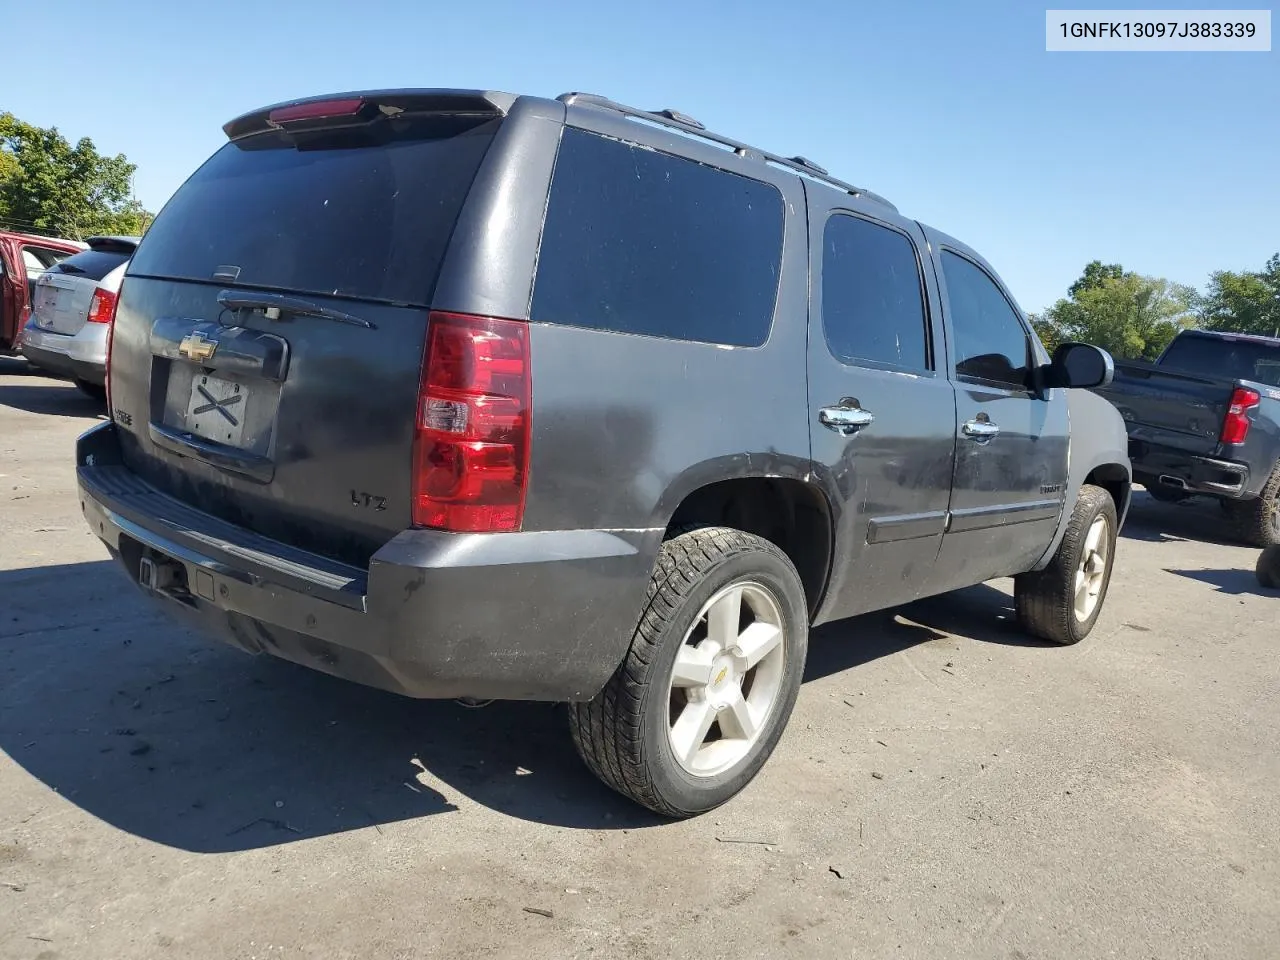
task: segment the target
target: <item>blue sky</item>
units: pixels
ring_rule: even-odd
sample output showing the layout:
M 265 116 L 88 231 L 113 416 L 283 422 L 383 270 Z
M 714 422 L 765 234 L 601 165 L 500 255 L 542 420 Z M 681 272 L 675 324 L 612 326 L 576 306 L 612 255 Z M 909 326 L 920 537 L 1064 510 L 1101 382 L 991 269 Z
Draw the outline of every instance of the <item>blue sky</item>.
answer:
M 551 96 L 573 89 L 600 93 L 641 106 L 678 108 L 719 131 L 781 153 L 806 155 L 842 178 L 887 195 L 903 213 L 958 236 L 989 258 L 1028 311 L 1051 304 L 1093 257 L 1201 287 L 1212 269 L 1257 269 L 1280 244 L 1280 53 L 1072 54 L 1044 52 L 1044 5 L 1025 3 L 720 3 L 477 3 L 224 0 L 213 7 L 138 0 L 110 8 L 63 6 L 56 15 L 62 26 L 80 10 L 92 24 L 77 34 L 50 28 L 50 12 L 37 4 L 17 4 L 5 13 L 5 68 L 0 107 L 41 126 L 57 125 L 72 140 L 89 135 L 102 151 L 126 153 L 138 166 L 136 193 L 153 210 L 222 142 L 221 123 L 247 109 L 296 96 L 369 87 L 422 86 L 480 87 Z

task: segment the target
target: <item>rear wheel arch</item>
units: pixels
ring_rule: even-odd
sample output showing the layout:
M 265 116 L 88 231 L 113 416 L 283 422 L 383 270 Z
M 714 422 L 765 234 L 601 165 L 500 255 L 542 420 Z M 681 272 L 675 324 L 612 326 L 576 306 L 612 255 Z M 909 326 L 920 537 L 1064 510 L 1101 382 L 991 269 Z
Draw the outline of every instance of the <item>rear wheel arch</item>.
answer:
M 728 527 L 758 536 L 774 544 L 786 554 L 800 575 L 810 616 L 818 609 L 827 588 L 833 556 L 834 542 L 831 507 L 825 495 L 813 484 L 793 477 L 755 477 L 726 479 L 705 484 L 685 494 L 673 511 L 666 525 L 666 538 L 692 527 L 703 526 Z

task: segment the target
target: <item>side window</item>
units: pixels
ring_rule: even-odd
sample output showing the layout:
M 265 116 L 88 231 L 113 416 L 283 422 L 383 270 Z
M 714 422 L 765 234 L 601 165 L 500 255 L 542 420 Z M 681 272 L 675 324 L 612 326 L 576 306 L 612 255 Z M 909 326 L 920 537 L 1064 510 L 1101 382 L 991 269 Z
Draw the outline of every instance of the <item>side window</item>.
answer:
M 759 346 L 768 339 L 780 276 L 784 218 L 782 195 L 774 186 L 700 163 L 571 128 L 563 133 L 548 204 L 531 308 L 532 320 L 633 334 L 744 346 Z
M 1003 293 L 983 270 L 964 258 L 944 250 L 941 255 L 952 324 L 957 377 L 1023 389 L 1030 387 L 1029 342 L 1024 327 Z
M 51 266 L 72 255 L 65 251 L 57 250 L 46 248 L 28 248 L 47 266 Z
M 822 272 L 822 319 L 825 338 L 832 355 L 846 364 L 866 361 L 912 371 L 924 371 L 930 369 L 925 313 L 918 257 L 912 241 L 903 233 L 856 217 L 836 214 L 829 218 L 824 228 Z
M 28 279 L 34 279 L 44 272 L 48 265 L 34 250 L 25 247 L 21 250 Z

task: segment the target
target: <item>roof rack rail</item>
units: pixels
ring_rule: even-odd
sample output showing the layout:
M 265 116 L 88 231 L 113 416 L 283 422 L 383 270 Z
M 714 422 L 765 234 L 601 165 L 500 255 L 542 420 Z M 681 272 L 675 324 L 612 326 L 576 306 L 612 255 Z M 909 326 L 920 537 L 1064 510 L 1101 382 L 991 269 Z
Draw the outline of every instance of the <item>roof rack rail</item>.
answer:
M 810 160 L 801 156 L 790 157 L 790 161 L 816 173 L 821 176 L 829 176 L 828 171 L 824 168 Z
M 682 124 L 694 127 L 699 130 L 705 131 L 707 127 L 699 121 L 685 114 L 670 108 L 665 108 L 661 110 L 652 112 Z
M 688 135 L 711 141 L 730 148 L 739 156 L 750 159 L 757 159 L 786 169 L 842 190 L 854 196 L 864 198 L 883 204 L 896 212 L 897 208 L 886 198 L 866 189 L 855 186 L 830 175 L 825 169 L 812 161 L 800 156 L 785 158 L 707 130 L 703 124 L 689 116 L 669 108 L 657 111 L 648 111 L 622 104 L 603 96 L 580 92 L 567 92 L 556 98 L 565 105 L 582 104 L 613 110 L 624 115 L 668 127 Z

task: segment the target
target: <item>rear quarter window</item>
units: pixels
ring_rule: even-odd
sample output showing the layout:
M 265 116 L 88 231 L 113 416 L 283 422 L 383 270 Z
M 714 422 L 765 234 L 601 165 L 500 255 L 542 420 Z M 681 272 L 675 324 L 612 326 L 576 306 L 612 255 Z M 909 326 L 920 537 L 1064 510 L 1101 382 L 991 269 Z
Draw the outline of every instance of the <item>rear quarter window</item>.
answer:
M 743 346 L 759 346 L 768 339 L 779 281 L 784 223 L 783 198 L 774 186 L 658 151 L 570 128 L 563 133 L 548 204 L 531 310 L 532 320 L 632 334 Z
M 89 250 L 75 254 L 60 261 L 48 269 L 52 273 L 60 273 L 96 281 L 102 280 L 106 275 L 129 259 L 129 253 L 112 251 Z

